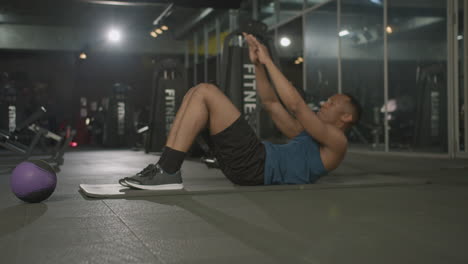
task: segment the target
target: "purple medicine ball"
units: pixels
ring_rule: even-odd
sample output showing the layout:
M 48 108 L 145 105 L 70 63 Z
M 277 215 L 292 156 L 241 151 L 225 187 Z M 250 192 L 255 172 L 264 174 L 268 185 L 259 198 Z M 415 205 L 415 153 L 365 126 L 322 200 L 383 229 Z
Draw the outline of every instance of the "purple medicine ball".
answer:
M 10 178 L 10 185 L 13 193 L 20 199 L 26 202 L 35 203 L 40 202 L 50 197 L 50 196 L 56 188 L 57 178 L 53 168 L 46 162 L 41 160 L 34 161 L 26 161 L 19 164 L 13 171 Z

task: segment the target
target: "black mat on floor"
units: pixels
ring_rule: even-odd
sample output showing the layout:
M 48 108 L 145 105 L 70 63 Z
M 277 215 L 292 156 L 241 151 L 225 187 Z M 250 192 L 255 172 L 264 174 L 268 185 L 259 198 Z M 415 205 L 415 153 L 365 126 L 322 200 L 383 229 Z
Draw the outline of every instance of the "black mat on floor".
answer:
M 316 184 L 294 185 L 277 185 L 255 186 L 239 186 L 232 184 L 221 183 L 217 182 L 211 183 L 205 181 L 203 185 L 185 185 L 183 190 L 163 190 L 159 191 L 141 190 L 137 190 L 124 187 L 118 184 L 80 184 L 79 189 L 85 196 L 97 198 L 116 198 L 135 197 L 165 195 L 179 195 L 210 194 L 228 193 L 249 192 L 273 191 L 294 190 L 308 190 L 332 188 L 347 188 L 381 186 L 410 185 L 420 185 L 428 183 L 425 179 L 408 179 L 394 176 L 373 174 L 375 175 L 331 176 L 322 177 Z

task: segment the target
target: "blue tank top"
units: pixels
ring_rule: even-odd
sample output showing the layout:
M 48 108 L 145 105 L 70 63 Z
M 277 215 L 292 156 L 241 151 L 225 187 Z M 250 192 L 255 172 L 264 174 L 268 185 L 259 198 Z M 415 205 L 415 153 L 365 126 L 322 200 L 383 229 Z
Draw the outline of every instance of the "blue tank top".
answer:
M 267 141 L 262 141 L 265 146 L 266 155 L 264 175 L 264 185 L 281 184 L 304 184 L 313 183 L 327 173 L 320 157 L 320 150 L 318 142 L 311 137 L 311 136 L 304 131 L 295 137 L 286 144 L 274 144 Z

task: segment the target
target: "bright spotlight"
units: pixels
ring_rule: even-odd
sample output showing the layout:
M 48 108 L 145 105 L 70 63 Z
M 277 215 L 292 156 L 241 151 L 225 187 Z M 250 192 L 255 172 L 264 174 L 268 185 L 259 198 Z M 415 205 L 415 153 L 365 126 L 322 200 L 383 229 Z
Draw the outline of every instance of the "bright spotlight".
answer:
M 393 31 L 392 27 L 388 26 L 386 27 L 386 31 L 388 34 L 392 34 L 393 32 Z
M 164 26 L 161 26 L 161 29 L 165 31 L 167 31 L 169 29 L 166 25 L 162 25 Z
M 112 42 L 116 42 L 120 41 L 121 37 L 121 35 L 120 31 L 119 31 L 115 29 L 111 29 L 108 34 L 108 39 Z
M 153 31 L 149 33 L 151 34 L 150 35 L 154 38 L 155 38 L 159 35 L 155 32 Z
M 463 39 L 463 35 L 458 35 L 457 38 L 457 40 L 462 40 Z
M 339 32 L 339 36 L 342 37 L 347 35 L 351 33 L 347 30 L 343 30 Z
M 162 30 L 158 28 L 157 30 L 156 28 L 155 32 L 158 34 L 162 34 L 164 32 Z
M 81 54 L 80 52 L 79 58 L 83 60 L 86 59 L 87 59 L 87 57 L 86 53 L 82 52 Z
M 287 47 L 291 44 L 291 40 L 287 37 L 282 37 L 280 40 L 280 42 L 281 46 L 286 47 Z

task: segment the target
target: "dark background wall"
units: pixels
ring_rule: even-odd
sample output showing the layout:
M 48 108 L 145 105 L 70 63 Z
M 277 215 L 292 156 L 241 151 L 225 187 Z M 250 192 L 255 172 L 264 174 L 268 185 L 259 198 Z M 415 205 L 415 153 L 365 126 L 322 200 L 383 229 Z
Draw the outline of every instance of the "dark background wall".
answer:
M 109 97 L 112 92 L 112 86 L 116 83 L 123 83 L 132 87 L 130 99 L 137 109 L 150 103 L 152 80 L 152 73 L 156 63 L 169 55 L 159 56 L 141 54 L 101 53 L 89 53 L 87 60 L 80 60 L 75 52 L 31 51 L 0 52 L 0 72 L 7 72 L 11 79 L 18 79 L 19 92 L 18 101 L 19 108 L 17 117 L 19 121 L 24 118 L 35 108 L 42 104 L 46 104 L 50 114 L 55 115 L 58 122 L 67 120 L 74 123 L 79 114 L 79 107 L 80 97 L 86 97 L 89 103 L 93 101 L 100 102 L 102 98 Z M 41 93 L 40 99 L 28 98 Z M 38 92 L 36 86 L 47 86 Z M 170 56 L 177 58 L 179 56 Z

